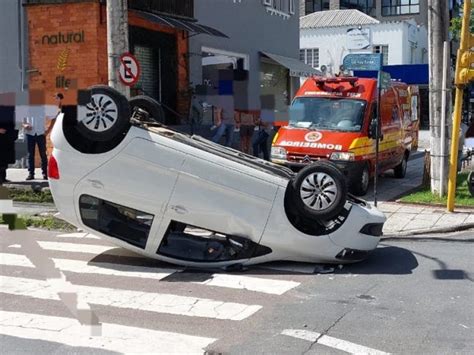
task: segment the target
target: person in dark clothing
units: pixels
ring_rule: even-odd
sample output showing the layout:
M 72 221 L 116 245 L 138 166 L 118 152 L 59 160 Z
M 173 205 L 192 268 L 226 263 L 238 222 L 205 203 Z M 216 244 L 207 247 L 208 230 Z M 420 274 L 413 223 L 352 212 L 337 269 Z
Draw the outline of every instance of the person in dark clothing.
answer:
M 0 106 L 0 185 L 1 185 L 10 181 L 6 179 L 6 171 L 9 164 L 15 163 L 15 141 L 18 137 L 18 130 L 15 129 L 15 124 L 14 113 L 15 111 L 14 106 Z
M 263 159 L 269 161 L 270 157 L 268 146 L 268 139 L 273 129 L 272 125 L 268 122 L 265 122 L 260 119 L 258 125 L 258 131 L 253 142 L 252 146 L 253 150 L 253 155 L 258 158 L 261 151 Z

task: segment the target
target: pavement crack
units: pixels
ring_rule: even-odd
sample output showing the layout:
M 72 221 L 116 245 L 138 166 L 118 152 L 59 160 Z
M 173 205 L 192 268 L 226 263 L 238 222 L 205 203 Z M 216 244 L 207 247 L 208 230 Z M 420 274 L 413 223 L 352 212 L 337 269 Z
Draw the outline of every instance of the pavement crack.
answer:
M 316 340 L 310 344 L 309 348 L 301 354 L 303 355 L 309 352 L 316 343 L 324 336 L 328 334 L 330 330 L 336 326 L 345 316 L 354 310 L 354 307 L 343 314 L 338 318 L 329 326 L 321 332 Z M 369 290 L 373 288 L 372 286 Z M 315 329 L 312 330 L 315 331 Z

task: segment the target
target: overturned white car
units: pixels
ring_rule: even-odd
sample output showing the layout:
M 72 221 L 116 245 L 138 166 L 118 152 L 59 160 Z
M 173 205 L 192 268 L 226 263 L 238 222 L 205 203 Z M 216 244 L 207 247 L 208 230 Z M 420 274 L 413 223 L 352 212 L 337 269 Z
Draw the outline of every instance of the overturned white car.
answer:
M 177 264 L 196 267 L 224 267 L 246 265 L 278 260 L 331 263 L 344 263 L 362 260 L 378 245 L 385 219 L 383 214 L 367 203 L 348 194 L 343 176 L 335 166 L 326 162 L 319 162 L 306 167 L 297 174 L 288 169 L 213 143 L 198 136 L 189 136 L 170 129 L 161 124 L 163 113 L 159 104 L 151 99 L 143 96 L 134 98 L 128 102 L 124 96 L 107 86 L 97 86 L 80 94 L 77 114 L 58 118 L 52 134 L 54 149 L 50 162 L 49 181 L 54 200 L 62 218 L 79 227 L 125 248 L 150 257 Z

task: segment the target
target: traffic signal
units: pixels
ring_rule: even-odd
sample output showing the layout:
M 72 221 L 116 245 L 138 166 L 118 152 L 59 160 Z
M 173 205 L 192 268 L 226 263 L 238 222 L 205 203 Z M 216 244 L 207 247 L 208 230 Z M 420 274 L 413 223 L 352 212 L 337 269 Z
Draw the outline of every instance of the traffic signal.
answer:
M 474 64 L 474 51 L 472 50 L 474 46 L 474 34 L 470 33 L 469 29 L 471 10 L 471 0 L 465 0 L 465 5 L 464 9 L 461 33 L 461 38 L 460 47 L 458 51 L 457 59 L 456 72 L 456 76 L 455 81 L 456 85 L 465 85 L 474 80 L 474 68 L 472 67 Z

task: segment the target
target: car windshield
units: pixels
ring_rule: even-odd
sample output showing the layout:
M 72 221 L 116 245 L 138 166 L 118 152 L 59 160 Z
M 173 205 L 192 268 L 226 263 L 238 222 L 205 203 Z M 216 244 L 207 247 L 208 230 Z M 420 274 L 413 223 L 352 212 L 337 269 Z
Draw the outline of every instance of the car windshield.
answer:
M 299 128 L 345 131 L 351 131 L 355 132 L 361 130 L 366 106 L 366 102 L 361 100 L 338 98 L 302 97 L 294 100 L 290 108 L 290 115 L 289 126 Z

